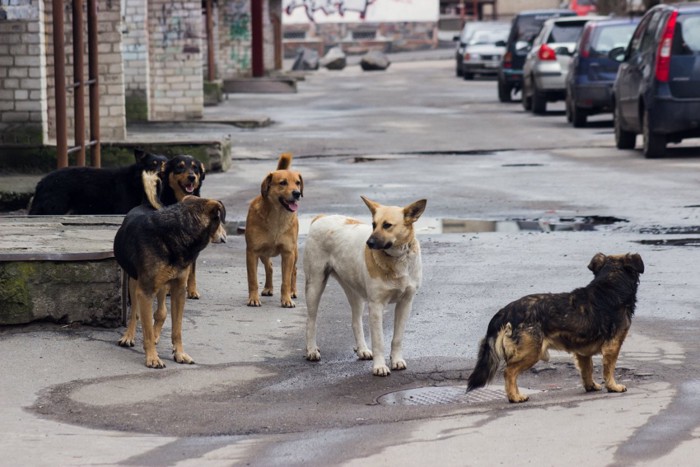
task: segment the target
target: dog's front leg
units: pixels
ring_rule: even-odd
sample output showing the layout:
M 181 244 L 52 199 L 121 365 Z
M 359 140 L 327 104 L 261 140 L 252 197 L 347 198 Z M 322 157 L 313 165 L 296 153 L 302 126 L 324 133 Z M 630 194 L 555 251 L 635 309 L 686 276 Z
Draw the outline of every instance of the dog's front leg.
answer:
M 627 329 L 621 332 L 610 341 L 605 343 L 604 344 L 601 350 L 603 358 L 603 373 L 605 385 L 609 392 L 623 392 L 627 391 L 626 386 L 616 383 L 614 373 L 617 361 L 622 344 L 627 334 Z
M 259 307 L 261 304 L 258 292 L 257 271 L 257 267 L 258 255 L 254 252 L 250 250 L 246 250 L 246 263 L 249 295 L 247 305 L 252 306 Z
M 165 368 L 165 364 L 160 359 L 157 353 L 153 325 L 153 311 L 152 309 L 153 295 L 143 291 L 141 287 L 137 284 L 135 291 L 136 300 L 138 301 L 138 307 L 139 317 L 141 321 L 143 333 L 143 345 L 146 361 L 146 366 L 150 368 Z
M 392 370 L 402 370 L 407 368 L 406 363 L 402 356 L 402 344 L 405 328 L 412 309 L 412 303 L 414 294 L 410 294 L 410 296 L 403 298 L 397 302 L 394 313 L 394 328 L 392 340 L 390 357 Z
M 348 293 L 348 298 L 350 303 L 352 314 L 352 328 L 356 344 L 354 351 L 360 360 L 369 360 L 373 359 L 373 353 L 368 347 L 365 340 L 364 333 L 362 315 L 364 309 L 365 301 L 358 295 Z
M 291 283 L 293 274 L 293 270 L 295 266 L 295 257 L 293 251 L 282 252 L 282 276 L 281 299 L 281 306 L 287 308 L 295 307 L 295 303 L 292 299 L 291 294 L 292 288 Z
M 369 302 L 369 315 L 373 360 L 373 368 L 372 373 L 376 376 L 389 376 L 390 370 L 386 363 L 384 353 L 383 322 L 383 311 L 385 307 L 384 303 Z
M 193 359 L 187 354 L 184 351 L 182 340 L 182 323 L 184 312 L 184 307 L 186 296 L 185 277 L 176 279 L 171 282 L 171 303 L 172 337 L 173 353 L 174 360 L 178 363 L 183 363 L 194 364 Z

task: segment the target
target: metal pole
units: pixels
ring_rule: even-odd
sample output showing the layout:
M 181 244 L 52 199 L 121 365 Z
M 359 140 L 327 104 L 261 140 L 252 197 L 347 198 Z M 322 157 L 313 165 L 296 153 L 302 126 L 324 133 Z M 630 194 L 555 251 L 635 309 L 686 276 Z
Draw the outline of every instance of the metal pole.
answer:
M 263 0 L 251 0 L 251 15 L 252 69 L 252 73 L 253 77 L 264 77 L 264 60 L 263 56 L 264 50 L 263 23 Z
M 98 47 L 97 6 L 97 0 L 87 0 L 88 12 L 89 81 L 90 119 L 91 159 L 91 165 L 94 167 L 101 167 L 100 127 L 100 105 L 98 55 Z
M 64 28 L 63 0 L 52 0 L 53 32 L 54 79 L 55 89 L 55 106 L 57 157 L 57 167 L 62 168 L 68 166 L 66 123 L 66 94 L 65 71 Z
M 77 148 L 76 165 L 81 166 L 85 166 L 85 119 L 84 96 L 85 91 L 84 82 L 84 51 L 83 26 L 83 0 L 72 0 L 73 16 L 73 74 L 74 82 L 73 86 L 74 94 L 74 141 Z
M 216 80 L 215 71 L 214 35 L 213 20 L 213 15 L 212 0 L 206 0 L 205 4 L 207 44 L 208 57 L 207 58 L 207 77 L 209 82 Z

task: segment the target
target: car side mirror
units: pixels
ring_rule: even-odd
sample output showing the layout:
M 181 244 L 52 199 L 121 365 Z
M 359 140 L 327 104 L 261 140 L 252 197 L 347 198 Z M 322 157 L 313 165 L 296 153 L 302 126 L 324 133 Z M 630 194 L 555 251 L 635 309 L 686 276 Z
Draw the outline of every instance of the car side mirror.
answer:
M 506 42 L 502 40 L 500 40 L 495 43 L 495 45 L 498 47 L 504 47 L 506 46 Z
M 619 62 L 623 62 L 625 58 L 626 54 L 626 47 L 615 47 L 608 52 L 608 57 L 613 60 Z

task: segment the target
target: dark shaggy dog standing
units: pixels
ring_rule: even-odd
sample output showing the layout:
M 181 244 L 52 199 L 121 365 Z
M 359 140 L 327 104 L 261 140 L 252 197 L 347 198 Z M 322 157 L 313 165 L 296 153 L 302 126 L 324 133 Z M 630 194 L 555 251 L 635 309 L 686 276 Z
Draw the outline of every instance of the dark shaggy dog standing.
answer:
M 225 208 L 220 201 L 188 196 L 178 203 L 159 209 L 157 205 L 144 204 L 133 209 L 127 214 L 114 239 L 114 253 L 118 263 L 130 277 L 129 285 L 132 308 L 128 329 L 120 341 L 121 346 L 133 346 L 137 318 L 142 321 L 143 341 L 147 368 L 162 368 L 166 366 L 157 355 L 156 345 L 167 314 L 163 302 L 165 292 L 169 286 L 171 297 L 173 359 L 179 363 L 195 363 L 184 351 L 182 341 L 182 322 L 185 298 L 185 288 L 190 270 L 199 253 L 211 242 L 216 243 L 226 242 L 225 219 Z M 154 317 L 152 305 L 157 293 L 159 305 Z
M 141 176 L 144 171 L 161 172 L 167 161 L 166 156 L 151 154 L 137 149 L 134 153 L 136 163 L 129 166 L 117 168 L 68 167 L 55 170 L 44 177 L 37 185 L 28 215 L 55 215 L 76 214 L 80 215 L 101 214 L 125 214 L 140 204 L 144 196 L 144 189 Z
M 588 267 L 594 274 L 594 280 L 586 286 L 567 293 L 528 295 L 505 306 L 490 321 L 485 338 L 481 342 L 476 367 L 468 378 L 468 391 L 485 386 L 495 375 L 501 360 L 505 361 L 505 391 L 510 402 L 526 402 L 528 397 L 520 394 L 517 385 L 518 375 L 535 365 L 539 360 L 548 360 L 548 348 L 573 353 L 586 391 L 601 391 L 601 386 L 594 382 L 592 374 L 592 356 L 602 352 L 604 384 L 609 392 L 625 392 L 626 386 L 616 383 L 614 376 L 615 365 L 622 345 L 630 327 L 635 308 L 639 277 L 644 271 L 644 264 L 639 254 L 609 255 L 598 253 L 592 259 Z

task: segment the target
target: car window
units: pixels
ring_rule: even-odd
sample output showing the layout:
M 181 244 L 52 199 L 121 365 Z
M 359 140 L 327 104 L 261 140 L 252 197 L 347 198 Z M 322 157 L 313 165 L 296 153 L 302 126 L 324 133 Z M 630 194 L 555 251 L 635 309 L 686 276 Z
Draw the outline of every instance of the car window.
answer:
M 584 26 L 584 24 L 571 24 L 561 23 L 559 24 L 555 24 L 547 40 L 547 43 L 558 43 L 577 42 L 580 36 Z
M 637 28 L 634 33 L 629 45 L 628 56 L 636 53 L 640 50 L 641 46 L 642 39 L 649 23 L 649 17 L 644 17 Z
M 517 22 L 515 34 L 515 42 L 531 42 L 540 30 L 544 22 L 549 17 L 539 16 L 522 16 Z
M 494 44 L 499 41 L 506 41 L 508 34 L 509 30 L 491 30 L 487 31 L 478 31 L 473 34 L 468 43 L 469 45 Z
M 661 11 L 657 11 L 656 13 L 651 16 L 648 26 L 641 40 L 640 48 L 643 53 L 650 52 L 656 49 L 656 35 L 662 16 Z
M 683 17 L 679 18 L 679 24 L 676 26 L 672 50 L 672 54 L 677 55 L 695 55 L 700 54 L 700 14 L 699 16 Z
M 591 45 L 591 52 L 601 55 L 607 55 L 610 50 L 619 47 L 626 47 L 634 30 L 635 26 L 634 24 L 625 24 L 623 25 L 609 26 L 598 28 L 598 33 L 593 39 Z

